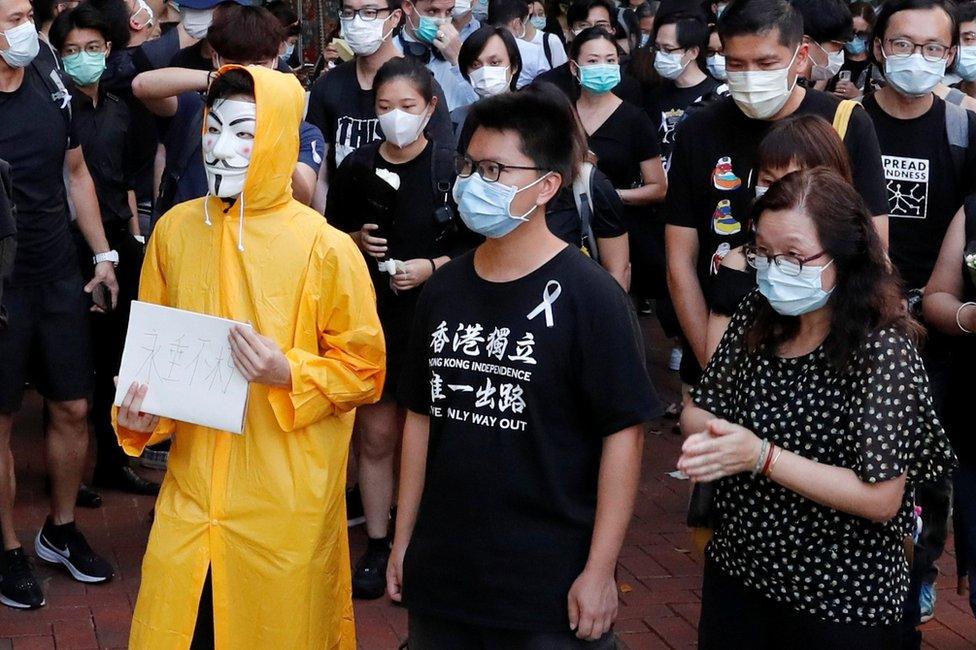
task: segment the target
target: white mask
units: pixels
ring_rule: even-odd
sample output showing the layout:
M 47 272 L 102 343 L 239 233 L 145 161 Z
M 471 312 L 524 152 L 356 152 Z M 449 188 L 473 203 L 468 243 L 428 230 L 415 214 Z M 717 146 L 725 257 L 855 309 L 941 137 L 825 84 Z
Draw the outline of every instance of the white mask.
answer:
M 256 126 L 256 106 L 254 102 L 228 99 L 219 99 L 208 112 L 206 129 L 202 137 L 203 157 L 210 195 L 228 199 L 242 193 L 254 146 L 254 138 Z
M 417 115 L 399 109 L 395 109 L 378 116 L 378 120 L 386 141 L 400 148 L 408 146 L 417 140 L 430 117 L 429 112 Z
M 153 24 L 155 16 L 152 7 L 143 0 L 137 0 L 136 9 L 130 16 L 130 26 L 134 29 L 140 30 L 149 27 Z M 145 14 L 145 21 L 138 18 L 143 11 Z
M 369 56 L 376 52 L 393 30 L 383 33 L 387 21 L 378 18 L 372 21 L 367 21 L 358 15 L 350 19 L 340 19 L 342 36 L 356 55 L 363 56 Z
M 497 66 L 482 66 L 482 67 L 472 70 L 469 75 L 471 85 L 479 97 L 483 98 L 498 95 L 510 89 L 510 81 L 508 75 L 509 67 Z
M 724 55 L 720 54 L 714 54 L 714 55 L 707 57 L 707 67 L 711 75 L 717 80 L 723 81 L 727 78 L 726 71 L 726 61 Z
M 822 66 L 813 61 L 811 76 L 812 80 L 817 81 L 826 81 L 832 79 L 840 70 L 844 63 L 845 59 L 843 50 L 836 52 L 828 52 L 818 44 L 816 45 L 827 55 L 827 62 L 826 66 Z
M 471 11 L 472 5 L 471 0 L 455 0 L 455 4 L 453 9 L 452 14 L 455 18 L 459 17 Z
M 728 86 L 735 102 L 746 116 L 755 119 L 768 119 L 775 115 L 786 104 L 795 85 L 796 79 L 790 85 L 789 76 L 799 48 L 797 48 L 787 67 L 775 70 L 727 71 Z
M 0 32 L 7 39 L 8 49 L 0 51 L 0 55 L 11 68 L 24 68 L 36 57 L 39 51 L 39 37 L 34 23 L 28 20 L 4 32 Z
M 690 62 L 690 60 L 682 64 L 681 60 L 685 53 L 678 51 L 671 53 L 659 51 L 655 53 L 654 67 L 657 72 L 663 77 L 670 80 L 675 80 L 680 76 Z
M 202 9 L 182 8 L 182 23 L 187 34 L 193 38 L 198 39 L 202 39 L 206 38 L 213 16 L 213 9 Z
M 896 90 L 902 94 L 914 97 L 920 97 L 932 92 L 945 75 L 946 67 L 946 59 L 933 62 L 927 61 L 918 51 L 908 57 L 885 57 L 884 64 L 885 77 L 890 85 Z

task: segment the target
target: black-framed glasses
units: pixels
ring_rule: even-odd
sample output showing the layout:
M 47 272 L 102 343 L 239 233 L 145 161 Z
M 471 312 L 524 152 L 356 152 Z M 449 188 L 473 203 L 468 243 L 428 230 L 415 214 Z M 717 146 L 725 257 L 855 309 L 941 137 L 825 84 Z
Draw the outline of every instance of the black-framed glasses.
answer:
M 747 262 L 753 269 L 762 264 L 775 264 L 780 271 L 786 275 L 797 276 L 801 274 L 804 265 L 828 254 L 825 250 L 808 257 L 802 257 L 788 253 L 770 255 L 765 249 L 754 245 L 744 245 L 743 250 Z
M 486 182 L 490 183 L 497 182 L 501 174 L 508 170 L 523 170 L 546 171 L 545 169 L 538 167 L 509 165 L 490 160 L 475 161 L 466 155 L 460 154 L 455 154 L 455 170 L 459 178 L 468 178 L 476 171 L 481 178 Z
M 70 57 L 83 51 L 89 54 L 103 54 L 106 50 L 106 44 L 102 42 L 89 42 L 80 48 L 73 45 L 65 47 L 62 53 L 62 57 Z
M 357 10 L 345 7 L 339 10 L 339 17 L 344 20 L 349 20 L 354 19 L 357 15 L 367 22 L 373 21 L 377 19 L 381 12 L 385 12 L 389 13 L 393 10 L 389 7 L 375 8 L 362 8 Z
M 922 44 L 918 44 L 906 38 L 885 39 L 888 47 L 888 55 L 897 58 L 906 58 L 912 55 L 916 50 L 920 51 L 924 59 L 930 62 L 936 62 L 945 59 L 951 48 L 940 43 L 934 42 Z

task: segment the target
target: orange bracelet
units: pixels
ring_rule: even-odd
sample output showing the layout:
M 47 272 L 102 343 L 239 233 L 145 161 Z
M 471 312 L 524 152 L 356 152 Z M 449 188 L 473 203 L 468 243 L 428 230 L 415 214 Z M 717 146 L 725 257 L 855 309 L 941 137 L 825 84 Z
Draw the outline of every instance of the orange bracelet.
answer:
M 775 465 L 783 451 L 783 448 L 777 448 L 776 453 L 768 467 L 768 471 L 764 472 L 764 475 L 771 478 L 774 470 Z

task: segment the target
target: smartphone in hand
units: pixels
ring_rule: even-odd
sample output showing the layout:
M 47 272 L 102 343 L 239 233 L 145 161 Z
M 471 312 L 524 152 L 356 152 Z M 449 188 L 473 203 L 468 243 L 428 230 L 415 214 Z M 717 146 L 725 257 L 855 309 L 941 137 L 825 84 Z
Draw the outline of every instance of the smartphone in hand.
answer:
M 111 297 L 111 293 L 106 284 L 99 282 L 94 288 L 92 292 L 92 298 L 94 303 L 98 308 L 107 313 L 113 311 L 113 307 Z

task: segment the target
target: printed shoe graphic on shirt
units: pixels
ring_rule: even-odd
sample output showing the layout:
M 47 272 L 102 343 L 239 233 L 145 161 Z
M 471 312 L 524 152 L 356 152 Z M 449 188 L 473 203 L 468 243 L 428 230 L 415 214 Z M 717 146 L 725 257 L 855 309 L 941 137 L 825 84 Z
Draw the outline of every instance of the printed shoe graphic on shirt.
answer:
M 727 241 L 720 243 L 712 257 L 711 262 L 710 271 L 711 275 L 716 275 L 725 257 L 729 254 L 731 247 Z
M 741 185 L 741 180 L 733 173 L 731 157 L 722 157 L 717 162 L 712 175 L 713 184 L 716 189 L 724 191 L 730 191 L 738 189 Z
M 719 235 L 728 236 L 738 234 L 741 230 L 741 224 L 732 216 L 730 200 L 719 201 L 713 214 L 712 222 L 714 232 Z

